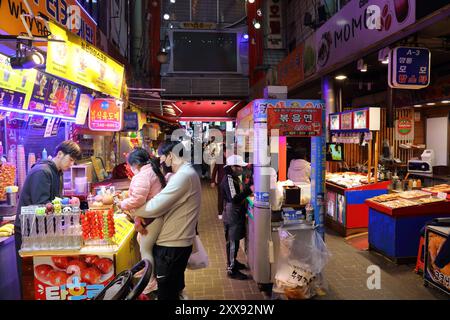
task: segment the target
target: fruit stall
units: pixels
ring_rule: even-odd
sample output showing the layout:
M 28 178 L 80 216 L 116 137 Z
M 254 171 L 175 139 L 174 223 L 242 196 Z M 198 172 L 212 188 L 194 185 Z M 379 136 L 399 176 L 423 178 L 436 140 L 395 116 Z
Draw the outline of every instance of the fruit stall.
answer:
M 139 250 L 135 235 L 134 225 L 126 214 L 114 211 L 114 205 L 105 205 L 98 196 L 94 205 L 88 210 L 79 210 L 79 201 L 75 198 L 56 199 L 47 205 L 23 207 L 21 213 L 22 245 L 19 253 L 22 260 L 22 280 L 23 300 L 81 300 L 93 298 L 119 273 L 132 267 L 140 259 Z M 110 197 L 105 194 L 104 199 L 109 203 Z

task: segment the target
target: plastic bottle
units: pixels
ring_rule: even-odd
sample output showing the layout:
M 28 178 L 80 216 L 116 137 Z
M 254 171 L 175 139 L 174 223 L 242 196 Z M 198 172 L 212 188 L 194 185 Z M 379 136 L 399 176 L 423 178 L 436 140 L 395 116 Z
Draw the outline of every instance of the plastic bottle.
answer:
M 310 204 L 312 203 L 308 203 L 306 206 L 306 221 L 311 222 L 313 221 L 313 212 L 314 210 L 312 205 Z
M 47 150 L 44 148 L 42 152 L 42 160 L 47 160 L 48 157 Z

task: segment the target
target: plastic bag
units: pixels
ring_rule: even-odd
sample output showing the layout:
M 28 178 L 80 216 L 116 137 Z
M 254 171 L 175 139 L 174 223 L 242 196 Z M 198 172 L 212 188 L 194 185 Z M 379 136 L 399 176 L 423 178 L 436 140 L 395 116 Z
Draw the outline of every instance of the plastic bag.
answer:
M 191 270 L 195 270 L 204 268 L 208 267 L 209 263 L 209 261 L 208 256 L 204 247 L 198 235 L 196 235 L 193 245 L 193 250 L 190 256 L 188 261 L 187 268 Z
M 290 299 L 307 299 L 312 297 L 325 289 L 325 284 L 321 273 L 328 261 L 330 256 L 325 244 L 319 234 L 313 229 L 293 229 L 280 228 L 279 232 L 280 240 L 280 249 L 275 280 L 274 292 L 283 294 Z

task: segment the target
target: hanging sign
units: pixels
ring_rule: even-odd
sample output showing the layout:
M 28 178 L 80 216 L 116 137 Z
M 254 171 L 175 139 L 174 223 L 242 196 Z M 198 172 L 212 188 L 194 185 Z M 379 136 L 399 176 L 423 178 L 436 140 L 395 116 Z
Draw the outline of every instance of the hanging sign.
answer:
M 50 23 L 50 28 L 53 36 L 60 40 L 65 40 L 65 42 L 49 42 L 48 46 L 46 68 L 46 72 L 111 96 L 120 99 L 122 93 L 124 74 L 124 66 L 118 63 L 104 53 L 85 41 L 53 23 Z
M 123 118 L 123 102 L 113 99 L 95 99 L 92 103 L 89 112 L 89 129 L 95 131 L 110 131 L 114 132 L 122 130 Z
M 414 140 L 414 122 L 412 118 L 408 118 L 404 117 L 406 118 L 401 118 L 395 121 L 395 139 L 398 140 Z
M 284 47 L 283 36 L 282 32 L 283 24 L 282 16 L 283 18 L 282 5 L 282 0 L 270 0 L 266 2 L 266 7 L 265 11 L 266 15 L 266 29 L 268 33 L 265 37 L 266 41 L 266 49 L 283 49 Z
M 280 130 L 279 135 L 284 136 L 292 136 L 303 137 L 320 136 L 322 133 L 322 109 L 290 108 L 268 108 L 268 130 L 276 129 Z
M 421 89 L 427 87 L 430 83 L 431 55 L 430 50 L 426 48 L 404 47 L 397 47 L 390 52 L 390 61 L 393 62 L 389 64 L 388 81 L 389 86 L 393 88 L 408 89 Z

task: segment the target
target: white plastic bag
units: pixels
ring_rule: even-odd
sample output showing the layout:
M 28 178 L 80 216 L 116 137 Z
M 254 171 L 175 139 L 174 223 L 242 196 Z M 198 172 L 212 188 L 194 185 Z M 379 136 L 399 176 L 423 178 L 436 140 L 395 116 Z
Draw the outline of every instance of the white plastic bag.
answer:
M 326 284 L 322 276 L 322 272 L 329 259 L 330 255 L 323 240 L 315 230 L 288 230 L 281 227 L 279 231 L 280 241 L 280 249 L 275 278 L 275 284 L 273 291 L 277 293 L 284 294 L 290 299 L 307 299 L 312 297 L 317 294 L 319 290 L 324 291 Z
M 204 268 L 208 267 L 209 263 L 208 256 L 204 247 L 198 235 L 196 235 L 193 245 L 193 250 L 189 258 L 187 268 L 191 270 L 195 270 Z

